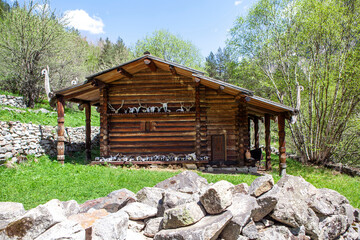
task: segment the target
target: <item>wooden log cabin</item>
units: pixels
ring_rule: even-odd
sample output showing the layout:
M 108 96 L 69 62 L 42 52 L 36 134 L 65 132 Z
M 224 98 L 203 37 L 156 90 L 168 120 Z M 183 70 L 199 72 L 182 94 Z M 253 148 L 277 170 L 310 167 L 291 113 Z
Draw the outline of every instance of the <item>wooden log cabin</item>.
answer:
M 285 143 L 285 119 L 289 119 L 296 113 L 293 108 L 256 96 L 249 90 L 218 80 L 205 76 L 203 72 L 155 57 L 149 54 L 107 70 L 89 76 L 84 83 L 54 92 L 57 100 L 58 122 L 58 161 L 63 162 L 65 158 L 64 153 L 64 101 L 69 101 L 78 103 L 85 108 L 86 122 L 86 146 L 87 158 L 91 160 L 90 147 L 90 116 L 91 106 L 97 106 L 100 111 L 100 157 L 129 156 L 137 164 L 147 164 L 154 163 L 154 156 L 158 157 L 155 162 L 167 164 L 190 160 L 184 156 L 194 156 L 190 161 L 198 163 L 245 166 L 251 164 L 247 152 L 250 148 L 250 121 L 254 122 L 255 148 L 259 148 L 259 120 L 265 123 L 265 138 L 266 166 L 270 169 L 270 119 L 277 118 L 279 133 L 280 170 L 285 173 L 286 166 Z M 157 156 L 173 156 L 165 159 Z

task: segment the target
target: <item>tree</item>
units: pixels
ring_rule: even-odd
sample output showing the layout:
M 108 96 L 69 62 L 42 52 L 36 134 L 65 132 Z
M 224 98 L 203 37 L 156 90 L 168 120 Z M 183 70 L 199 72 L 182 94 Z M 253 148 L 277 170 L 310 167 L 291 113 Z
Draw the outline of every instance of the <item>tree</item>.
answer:
M 232 77 L 235 66 L 236 68 L 237 62 L 232 59 L 229 51 L 225 48 L 224 50 L 219 47 L 219 48 L 216 54 L 215 55 L 212 51 L 206 59 L 205 65 L 205 69 L 209 76 L 213 78 L 218 79 L 225 81 L 229 81 Z
M 104 42 L 102 39 L 99 40 L 99 44 L 101 49 L 101 52 L 99 56 L 98 69 L 98 71 L 104 70 L 113 67 L 129 60 L 130 54 L 130 52 L 121 38 L 119 37 L 116 43 L 112 43 L 107 37 Z
M 10 5 L 4 1 L 0 0 L 0 19 L 2 18 L 5 13 L 6 12 L 10 11 Z
M 153 55 L 179 64 L 198 69 L 201 69 L 202 59 L 199 49 L 189 41 L 183 40 L 180 36 L 172 35 L 169 31 L 163 30 L 158 30 L 147 36 L 143 40 L 138 40 L 136 44 L 134 49 L 134 53 L 135 57 L 139 57 L 145 54 L 143 52 L 149 51 Z
M 53 86 L 64 86 L 66 82 L 70 83 L 76 76 L 80 77 L 84 72 L 79 70 L 83 65 L 85 55 L 84 50 L 86 44 L 74 30 L 65 29 L 64 24 L 55 15 L 46 2 L 42 5 L 36 3 L 30 2 L 30 4 L 25 4 L 21 7 L 16 5 L 9 12 L 5 13 L 0 29 L 0 75 L 2 80 L 1 85 L 11 91 L 18 92 L 25 97 L 28 107 L 34 107 L 35 102 L 43 95 L 44 91 L 43 76 L 40 75 L 42 69 L 49 65 L 50 67 L 50 75 Z
M 289 125 L 297 149 L 307 161 L 320 164 L 330 160 L 332 155 L 337 151 L 350 119 L 355 113 L 360 100 L 360 90 L 358 82 L 360 70 L 356 64 L 360 56 L 358 40 L 359 32 L 358 22 L 360 9 L 358 1 L 349 1 L 327 0 L 323 1 L 311 0 L 292 1 L 288 0 L 260 0 L 249 12 L 245 18 L 239 17 L 231 30 L 231 37 L 228 44 L 239 56 L 248 58 L 264 75 L 275 91 L 276 99 L 295 108 L 297 104 L 297 86 L 302 85 L 305 89 L 302 95 L 303 100 L 297 122 L 293 125 Z

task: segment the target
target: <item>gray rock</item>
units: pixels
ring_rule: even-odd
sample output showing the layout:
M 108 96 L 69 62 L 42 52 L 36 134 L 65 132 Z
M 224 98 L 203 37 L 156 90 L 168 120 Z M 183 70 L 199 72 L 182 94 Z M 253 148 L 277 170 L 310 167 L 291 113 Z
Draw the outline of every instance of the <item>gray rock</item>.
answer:
M 62 207 L 63 207 L 65 212 L 65 216 L 68 217 L 72 215 L 77 214 L 80 212 L 80 207 L 78 203 L 74 200 L 70 200 L 68 201 L 62 202 Z
M 237 194 L 233 199 L 233 203 L 227 210 L 231 212 L 233 216 L 233 217 L 229 223 L 228 223 L 224 229 L 221 234 L 221 238 L 225 240 L 229 240 L 236 239 L 238 235 L 240 235 L 242 229 L 250 220 L 252 209 L 254 209 L 257 205 L 256 200 L 257 199 L 251 196 L 242 194 Z
M 162 224 L 163 217 L 159 217 L 157 218 L 153 218 L 146 221 L 146 226 L 144 230 L 144 234 L 145 236 L 153 238 L 155 235 L 155 234 L 159 232 L 162 228 L 163 222 Z
M 206 214 L 199 202 L 192 202 L 190 203 L 186 203 L 182 205 L 177 206 L 177 207 L 166 210 L 164 214 L 163 223 L 163 228 L 165 229 L 169 229 L 182 227 L 190 225 L 195 223 L 202 219 Z
M 252 210 L 251 215 L 254 221 L 259 221 L 269 214 L 275 207 L 278 201 L 278 200 L 277 196 L 265 193 L 264 195 L 260 196 L 257 200 L 257 206 Z
M 168 209 L 187 203 L 194 202 L 198 202 L 200 198 L 198 194 L 190 194 L 178 192 L 171 190 L 167 190 L 165 193 L 164 191 L 162 203 L 158 209 L 159 210 L 157 215 L 159 216 L 163 216 L 164 212 Z
M 233 195 L 240 194 L 248 194 L 249 192 L 249 188 L 248 184 L 244 183 L 240 183 L 242 184 L 235 185 L 232 191 Z
M 255 179 L 250 186 L 249 190 L 249 194 L 253 196 L 258 197 L 271 189 L 274 185 L 274 180 L 272 176 L 272 175 L 267 174 L 267 175 L 262 176 Z
M 217 182 L 206 190 L 205 193 L 200 196 L 200 200 L 204 207 L 206 211 L 210 214 L 217 214 L 223 212 L 226 208 L 232 204 L 232 190 L 235 186 L 233 184 L 224 180 L 220 180 L 222 181 Z
M 125 240 L 126 238 L 128 227 L 128 222 L 129 218 L 127 214 L 126 213 L 122 211 L 118 211 L 118 212 L 111 214 L 108 215 L 95 221 L 91 228 L 91 239 L 94 240 L 105 240 L 112 239 Z
M 354 217 L 356 222 L 360 222 L 360 210 L 358 209 L 354 209 Z
M 333 190 L 325 188 L 321 189 L 317 189 L 315 193 L 309 201 L 309 206 L 320 216 L 318 217 L 323 217 L 332 215 L 337 214 L 340 212 L 340 207 L 344 204 L 349 204 L 349 201 L 343 196 L 337 192 Z
M 259 239 L 264 240 L 284 240 L 297 239 L 291 232 L 287 227 L 275 225 L 275 226 L 270 227 L 263 230 L 259 232 Z M 304 240 L 306 239 L 302 238 L 300 238 Z
M 250 221 L 247 225 L 246 224 L 242 230 L 241 235 L 248 237 L 250 239 L 257 239 L 259 235 L 258 231 L 254 222 L 252 221 Z
M 208 184 L 207 180 L 205 178 L 198 176 L 195 172 L 189 171 L 185 171 L 175 176 L 165 180 L 155 185 L 155 187 L 165 189 L 170 189 L 181 192 L 186 193 L 191 193 L 189 194 L 202 192 L 203 190 L 207 188 Z
M 65 221 L 58 223 L 46 231 L 36 238 L 34 239 L 37 240 L 61 240 L 65 239 L 72 240 L 85 240 L 85 231 L 81 226 L 81 225 L 74 221 L 69 220 L 65 220 Z
M 128 223 L 128 229 L 130 229 L 135 232 L 140 232 L 145 228 L 145 224 L 144 221 L 138 220 L 129 220 Z
M 287 176 L 282 177 L 278 182 L 268 194 L 278 197 L 278 202 L 270 216 L 274 219 L 288 226 L 293 227 L 299 227 L 303 225 L 305 227 L 306 233 L 316 239 L 320 235 L 319 224 L 319 218 L 311 208 L 310 209 L 307 202 L 316 192 L 316 188 L 312 185 L 300 177 L 296 177 L 289 175 L 285 175 Z
M 145 187 L 138 192 L 137 191 L 136 197 L 137 201 L 148 205 L 156 208 L 160 211 L 159 212 L 162 210 L 160 209 L 162 205 L 163 194 L 165 191 L 164 189 L 153 187 L 154 188 L 149 187 Z
M 274 225 L 274 222 L 265 218 L 260 221 L 264 224 L 265 227 L 269 227 Z
M 62 208 L 62 204 L 58 199 L 54 199 L 43 205 L 40 205 L 35 208 L 30 210 L 21 217 L 7 225 L 6 227 L 0 231 L 0 239 L 34 239 L 42 233 L 57 223 L 61 222 L 66 220 L 65 213 L 64 209 Z
M 339 239 L 342 240 L 359 240 L 360 238 L 360 230 L 359 225 L 356 230 L 355 230 L 353 226 L 350 226 L 346 232 L 342 235 L 341 235 Z
M 232 216 L 231 212 L 227 211 L 219 215 L 207 216 L 195 224 L 185 227 L 173 229 L 162 230 L 155 235 L 154 240 L 172 240 L 174 239 L 179 240 L 187 240 L 191 239 L 202 240 L 212 240 L 217 238 L 225 226 L 230 220 Z
M 248 170 L 250 174 L 256 174 L 258 170 L 258 168 L 256 167 L 249 167 Z
M 346 216 L 340 215 L 336 215 L 325 218 L 323 221 L 320 222 L 320 227 L 321 231 L 320 235 L 320 239 L 328 239 L 330 240 L 335 239 L 341 235 L 341 234 L 345 233 L 349 226 Z
M 127 232 L 126 240 L 144 240 L 151 239 L 146 237 L 141 233 L 137 232 L 136 232 L 129 229 Z
M 130 219 L 133 220 L 143 220 L 143 219 L 156 216 L 157 212 L 157 209 L 146 204 L 144 204 L 139 202 L 136 202 L 126 205 L 124 208 L 120 209 L 128 214 Z
M 240 235 L 235 239 L 238 240 L 249 240 L 249 238 L 245 236 Z
M 14 219 L 19 217 L 25 214 L 25 210 L 22 203 L 12 202 L 0 202 L 0 229 L 4 228 L 4 227 Z

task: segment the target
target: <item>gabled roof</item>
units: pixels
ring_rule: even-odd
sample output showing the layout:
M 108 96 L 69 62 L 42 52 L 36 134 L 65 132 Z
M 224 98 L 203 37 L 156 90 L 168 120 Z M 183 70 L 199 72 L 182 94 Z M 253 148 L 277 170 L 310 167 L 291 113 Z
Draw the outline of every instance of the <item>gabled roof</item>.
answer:
M 148 69 L 152 64 L 152 67 L 161 69 L 172 73 L 189 77 L 212 89 L 219 89 L 228 94 L 235 96 L 246 97 L 249 108 L 249 111 L 260 113 L 268 113 L 275 115 L 285 112 L 289 115 L 295 114 L 295 109 L 279 103 L 270 100 L 255 96 L 253 91 L 219 80 L 205 76 L 203 72 L 172 62 L 147 54 L 143 56 L 114 67 L 86 77 L 87 80 L 83 83 L 56 91 L 55 94 L 63 96 L 68 101 L 78 102 L 87 101 L 94 105 L 98 104 L 100 96 L 98 90 L 101 85 L 108 84 L 112 84 L 128 78 L 143 70 Z

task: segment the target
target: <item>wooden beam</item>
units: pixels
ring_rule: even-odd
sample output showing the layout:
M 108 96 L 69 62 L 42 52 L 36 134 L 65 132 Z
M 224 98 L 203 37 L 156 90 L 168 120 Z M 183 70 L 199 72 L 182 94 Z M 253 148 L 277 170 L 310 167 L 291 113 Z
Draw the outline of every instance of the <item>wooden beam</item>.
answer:
M 197 159 L 200 159 L 201 153 L 201 126 L 200 119 L 201 121 L 200 114 L 200 83 L 196 83 L 195 92 L 195 109 L 196 115 L 195 113 L 196 121 L 196 141 L 195 150 Z
M 280 114 L 278 117 L 278 126 L 279 144 L 279 162 L 280 176 L 282 176 L 286 175 L 286 151 L 285 132 L 285 116 L 284 114 Z
M 92 79 L 91 81 L 91 85 L 94 87 L 98 88 L 102 88 L 106 86 L 106 84 L 100 80 L 96 79 Z
M 86 102 L 88 103 L 84 103 L 86 120 L 86 126 L 85 130 L 86 130 L 85 144 L 86 148 L 86 160 L 89 164 L 91 161 L 91 107 L 90 102 Z
M 265 146 L 266 162 L 265 167 L 266 171 L 272 170 L 271 159 L 271 145 L 270 120 L 270 116 L 269 114 L 265 114 Z
M 169 68 L 172 74 L 172 75 L 177 76 L 178 75 L 174 66 L 170 65 L 169 64 Z
M 58 135 L 57 140 L 57 160 L 62 164 L 64 164 L 65 156 L 65 147 L 64 140 L 65 142 L 64 134 L 65 130 L 64 125 L 64 108 L 65 102 L 63 97 L 62 96 L 58 96 L 60 97 L 57 97 L 57 106 L 58 120 L 57 118 L 58 123 L 58 127 L 57 132 Z
M 201 81 L 201 79 L 197 77 L 194 78 L 195 83 L 200 83 Z
M 150 59 L 144 59 L 145 66 L 146 64 L 152 72 L 156 72 L 157 71 L 157 67 L 155 63 Z
M 239 143 L 238 147 L 239 155 L 239 165 L 243 167 L 246 163 L 245 162 L 245 154 L 246 150 L 249 150 L 249 146 L 248 117 L 248 111 L 247 106 L 244 102 L 240 101 L 238 101 L 238 116 L 237 121 L 239 132 Z
M 253 118 L 254 126 L 254 132 L 255 148 L 258 149 L 259 147 L 259 119 L 256 117 Z
M 100 90 L 100 119 L 101 117 L 100 124 L 100 136 L 101 134 L 100 143 L 100 156 L 104 157 L 105 156 L 109 156 L 109 128 L 107 111 L 108 107 L 108 90 L 107 88 L 103 88 L 101 89 Z
M 70 100 L 78 97 L 84 94 L 85 94 L 98 90 L 96 89 L 85 89 L 87 90 L 83 90 L 79 92 L 77 92 L 67 95 L 64 96 L 64 100 Z
M 128 78 L 133 78 L 133 75 L 128 72 L 122 68 L 119 68 L 118 67 L 117 72 L 123 75 Z

